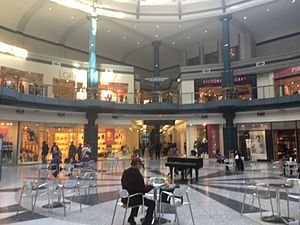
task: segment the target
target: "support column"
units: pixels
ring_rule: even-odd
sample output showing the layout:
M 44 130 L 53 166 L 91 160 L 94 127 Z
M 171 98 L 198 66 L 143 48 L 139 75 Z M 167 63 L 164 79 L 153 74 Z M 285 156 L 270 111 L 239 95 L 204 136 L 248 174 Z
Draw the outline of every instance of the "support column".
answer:
M 224 156 L 227 158 L 229 158 L 229 154 L 230 150 L 237 150 L 237 129 L 234 125 L 233 121 L 235 117 L 235 112 L 231 111 L 226 111 L 228 112 L 223 113 L 223 117 L 226 121 L 225 127 L 223 129 L 223 133 L 224 151 Z
M 155 122 L 154 129 L 154 144 L 153 142 L 154 146 L 154 150 L 156 151 L 158 147 L 159 149 L 160 145 L 160 124 L 158 121 L 156 124 Z
M 92 112 L 92 111 L 86 113 L 86 117 L 88 121 L 88 124 L 84 125 L 84 142 L 90 145 L 91 146 L 92 156 L 93 159 L 97 159 L 98 157 L 98 126 L 96 123 L 97 116 L 97 112 Z
M 228 99 L 233 98 L 234 81 L 233 72 L 231 69 L 230 50 L 230 26 L 231 14 L 223 16 L 219 19 L 222 21 L 222 26 L 223 30 L 222 34 L 223 44 L 223 51 L 224 69 L 222 73 L 221 72 L 222 81 L 223 95 L 224 99 Z
M 153 41 L 152 44 L 154 48 L 154 65 L 153 74 L 154 78 L 158 78 L 160 74 L 160 70 L 159 65 L 160 67 L 159 60 L 159 47 L 161 43 L 158 41 Z M 160 86 L 159 81 L 155 81 L 154 84 L 154 92 L 152 97 L 152 101 L 155 102 L 159 102 L 159 94 Z
M 94 12 L 90 15 L 88 19 L 89 19 L 89 65 L 87 81 L 87 87 L 90 92 L 88 92 L 88 98 L 97 98 L 98 88 L 98 74 L 96 70 L 96 44 L 97 24 L 98 17 L 96 14 L 95 4 L 95 0 L 94 1 Z
M 186 151 L 185 153 L 187 157 L 191 155 L 191 151 L 190 146 L 191 146 L 190 139 L 190 126 L 187 122 L 186 129 Z

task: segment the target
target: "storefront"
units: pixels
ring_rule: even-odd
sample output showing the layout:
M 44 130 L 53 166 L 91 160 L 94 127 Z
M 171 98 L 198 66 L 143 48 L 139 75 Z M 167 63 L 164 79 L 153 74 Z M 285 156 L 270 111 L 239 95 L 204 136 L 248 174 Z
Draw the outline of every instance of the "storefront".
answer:
M 126 83 L 116 83 L 110 82 L 112 83 L 99 83 L 98 88 L 99 92 L 98 90 L 99 99 L 103 101 L 115 102 L 120 103 L 127 103 L 128 101 L 128 96 L 127 98 L 128 92 L 128 84 Z
M 300 121 L 290 121 L 286 122 L 280 122 L 240 124 L 237 125 L 238 133 L 238 147 L 241 153 L 245 158 L 246 160 L 251 158 L 259 160 L 280 160 L 283 158 L 287 158 L 291 157 L 299 160 L 299 149 L 300 145 L 299 129 Z
M 201 103 L 205 103 L 211 101 L 218 101 L 223 99 L 222 83 L 222 79 L 219 77 L 217 78 L 212 78 L 196 79 L 194 82 L 195 98 L 197 102 Z M 245 76 L 235 76 L 234 79 L 234 84 L 235 90 L 234 94 L 236 98 L 246 100 L 250 100 L 257 97 L 257 92 L 255 88 L 256 84 L 256 75 L 249 75 Z
M 16 154 L 17 145 L 17 141 L 18 123 L 14 121 L 7 121 L 1 120 L 0 123 L 0 134 L 2 135 L 3 139 L 3 147 L 2 151 L 3 157 L 3 161 L 4 165 L 12 163 L 14 163 L 16 158 L 17 152 Z
M 120 151 L 121 150 L 121 146 L 126 145 L 126 133 L 125 129 L 116 129 L 112 127 L 108 128 L 102 128 L 98 129 L 98 154 L 101 156 L 107 156 L 111 153 L 116 153 Z
M 73 142 L 76 147 L 79 143 L 83 143 L 83 125 L 65 124 L 34 123 L 32 122 L 20 122 L 20 142 L 19 161 L 20 163 L 33 162 L 41 161 L 41 155 L 40 151 L 42 146 L 42 142 L 46 141 L 50 149 L 54 142 L 57 144 L 59 149 L 62 154 L 62 159 L 68 158 L 68 152 L 70 143 Z M 51 154 L 48 154 L 48 160 L 51 160 Z
M 42 95 L 43 75 L 43 74 L 24 71 L 11 68 L 3 66 L 2 65 L 0 69 L 1 73 L 0 80 L 0 84 L 6 87 L 18 90 L 21 93 L 32 95 Z
M 274 72 L 274 79 L 275 95 L 278 96 L 298 94 L 300 94 L 300 65 L 296 67 L 288 68 Z

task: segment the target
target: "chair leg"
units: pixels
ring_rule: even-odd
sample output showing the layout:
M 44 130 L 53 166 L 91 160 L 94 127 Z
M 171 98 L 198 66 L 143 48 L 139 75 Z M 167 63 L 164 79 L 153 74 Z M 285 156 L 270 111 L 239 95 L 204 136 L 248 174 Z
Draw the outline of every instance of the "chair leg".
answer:
M 272 211 L 272 215 L 274 215 L 274 212 L 272 200 L 270 197 L 270 202 Z M 288 218 L 289 216 L 289 207 L 288 209 Z
M 247 193 L 247 189 L 246 187 L 244 194 L 242 207 L 241 212 L 241 216 L 243 213 L 244 207 L 246 195 Z
M 260 215 L 262 220 L 262 211 L 260 199 L 258 196 L 259 207 L 260 209 Z
M 186 196 L 189 203 L 189 207 L 192 220 L 193 224 L 194 225 L 195 225 L 194 220 L 194 219 L 193 215 L 190 201 L 189 196 L 186 192 Z
M 32 206 L 32 215 L 33 215 L 35 207 L 38 194 L 38 188 L 37 188 L 34 198 L 34 200 Z
M 253 210 L 254 203 L 255 199 L 255 196 L 253 196 L 252 198 L 251 209 L 251 213 Z
M 126 208 L 123 219 L 123 221 L 122 225 L 125 225 L 125 221 L 128 207 L 128 202 Z
M 175 216 L 174 225 L 175 225 L 176 220 L 178 225 L 179 225 L 179 220 L 177 211 L 177 207 L 175 206 Z M 175 203 L 173 204 L 175 205 Z
M 117 198 L 117 199 L 114 210 L 112 220 L 111 225 L 113 225 L 114 220 L 116 211 L 119 198 Z
M 66 209 L 65 198 L 64 191 L 64 187 L 62 187 L 62 196 L 63 202 L 64 212 L 64 216 L 66 216 Z
M 287 206 L 288 218 L 290 216 L 289 207 L 289 195 L 288 197 L 289 193 L 288 188 L 286 191 L 287 202 Z M 300 221 L 299 222 L 300 224 Z
M 21 191 L 20 196 L 19 203 L 17 211 L 17 214 L 16 215 L 18 216 L 21 205 L 21 202 L 23 194 L 25 188 L 25 184 L 24 184 Z
M 77 189 L 78 187 L 78 193 L 80 205 L 80 212 L 82 212 L 82 205 L 81 200 L 80 189 L 78 185 Z

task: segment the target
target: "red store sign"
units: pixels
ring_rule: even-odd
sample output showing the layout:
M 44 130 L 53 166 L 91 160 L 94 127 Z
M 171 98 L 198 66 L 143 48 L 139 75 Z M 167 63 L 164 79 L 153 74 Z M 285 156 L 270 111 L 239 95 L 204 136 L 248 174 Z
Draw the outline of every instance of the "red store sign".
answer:
M 274 72 L 274 79 L 278 79 L 291 76 L 300 74 L 300 66 L 296 66 L 298 67 L 293 67 L 280 70 Z
M 214 158 L 216 153 L 216 151 L 220 149 L 219 136 L 219 125 L 207 125 L 208 143 L 208 153 L 210 158 Z

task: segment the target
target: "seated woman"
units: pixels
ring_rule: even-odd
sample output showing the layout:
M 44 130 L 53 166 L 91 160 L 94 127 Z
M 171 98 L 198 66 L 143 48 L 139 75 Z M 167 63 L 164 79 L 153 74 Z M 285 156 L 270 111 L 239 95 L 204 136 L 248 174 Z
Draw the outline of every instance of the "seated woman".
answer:
M 53 152 L 53 157 L 50 163 L 49 168 L 50 170 L 54 170 L 53 175 L 56 178 L 59 173 L 61 169 L 60 164 L 62 163 L 61 158 L 60 152 L 55 152 L 54 154 Z
M 81 162 L 85 163 L 91 161 L 92 160 L 91 156 L 91 152 L 89 151 L 85 151 L 81 160 Z
M 220 150 L 216 150 L 216 162 L 219 163 L 224 163 L 224 157 L 221 155 Z

